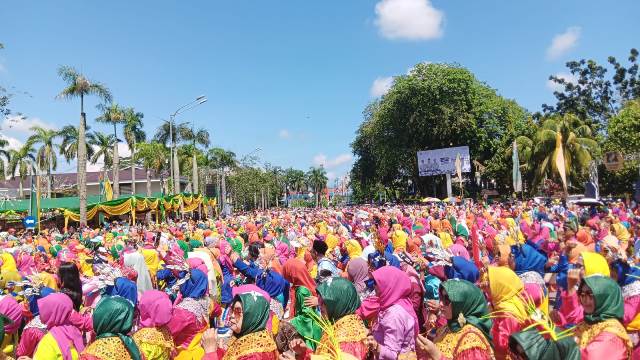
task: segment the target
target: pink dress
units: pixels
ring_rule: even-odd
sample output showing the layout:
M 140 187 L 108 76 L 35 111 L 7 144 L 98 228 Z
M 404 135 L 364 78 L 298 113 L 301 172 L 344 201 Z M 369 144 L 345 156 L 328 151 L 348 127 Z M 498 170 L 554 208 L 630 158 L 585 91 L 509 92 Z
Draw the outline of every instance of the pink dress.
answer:
M 393 305 L 379 312 L 378 317 L 378 322 L 373 326 L 372 333 L 374 338 L 380 345 L 380 349 L 379 360 L 393 360 L 397 359 L 399 354 L 411 352 L 415 352 L 415 319 L 401 306 L 397 305 Z
M 35 316 L 26 326 L 20 338 L 16 352 L 16 356 L 20 357 L 24 356 L 32 358 L 39 342 L 43 338 L 47 331 L 46 325 L 41 322 L 39 316 Z

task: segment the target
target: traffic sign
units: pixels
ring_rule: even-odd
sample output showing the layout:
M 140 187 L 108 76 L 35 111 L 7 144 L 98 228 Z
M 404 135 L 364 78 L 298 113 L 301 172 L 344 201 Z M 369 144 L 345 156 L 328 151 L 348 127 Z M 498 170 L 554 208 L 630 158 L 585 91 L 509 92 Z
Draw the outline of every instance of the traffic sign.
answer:
M 36 225 L 36 221 L 35 217 L 32 216 L 28 216 L 23 219 L 23 223 L 26 229 L 35 229 Z

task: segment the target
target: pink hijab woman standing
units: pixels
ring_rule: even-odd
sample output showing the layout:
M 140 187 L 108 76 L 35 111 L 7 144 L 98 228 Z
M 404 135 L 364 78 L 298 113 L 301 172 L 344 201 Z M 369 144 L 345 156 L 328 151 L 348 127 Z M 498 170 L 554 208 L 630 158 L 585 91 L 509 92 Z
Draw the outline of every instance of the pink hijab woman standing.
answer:
M 40 310 L 40 320 L 47 326 L 48 332 L 42 339 L 38 345 L 34 354 L 34 359 L 56 359 L 71 360 L 78 359 L 78 354 L 84 350 L 84 345 L 81 331 L 71 323 L 70 318 L 73 311 L 73 302 L 67 295 L 60 293 L 56 293 L 38 300 L 38 307 Z
M 173 306 L 171 301 L 166 293 L 156 290 L 149 290 L 144 292 L 138 304 L 140 315 L 139 323 L 140 328 L 132 337 L 146 360 L 166 360 L 171 359 L 175 352 L 175 348 L 172 337 L 166 326 L 171 319 Z

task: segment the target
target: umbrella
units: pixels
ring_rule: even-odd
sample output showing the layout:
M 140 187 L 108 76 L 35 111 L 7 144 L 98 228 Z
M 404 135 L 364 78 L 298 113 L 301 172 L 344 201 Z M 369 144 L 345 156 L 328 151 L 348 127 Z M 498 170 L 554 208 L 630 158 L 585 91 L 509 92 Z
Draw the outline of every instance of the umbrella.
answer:
M 583 198 L 574 202 L 574 204 L 582 206 L 603 206 L 604 204 L 600 201 L 596 199 L 590 198 Z
M 440 202 L 441 200 L 437 198 L 431 197 L 427 197 L 420 200 L 422 201 L 420 202 L 425 203 L 429 203 Z

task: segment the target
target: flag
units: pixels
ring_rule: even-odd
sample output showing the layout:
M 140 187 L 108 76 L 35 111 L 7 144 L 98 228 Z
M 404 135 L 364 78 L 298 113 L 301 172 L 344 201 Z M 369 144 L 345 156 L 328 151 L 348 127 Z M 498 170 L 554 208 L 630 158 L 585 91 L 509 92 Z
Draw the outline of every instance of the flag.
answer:
M 455 166 L 456 168 L 456 172 L 459 180 L 461 191 L 462 193 L 462 164 L 460 154 L 459 152 L 456 157 Z
M 104 181 L 103 189 L 104 193 L 104 199 L 105 201 L 109 201 L 113 199 L 113 192 L 110 181 L 109 182 L 108 176 Z
M 554 159 L 556 168 L 559 174 L 562 181 L 565 194 L 567 191 L 567 184 L 566 175 L 565 160 L 563 152 L 562 141 L 562 136 L 560 132 L 557 132 L 556 139 L 556 148 L 554 154 Z
M 30 204 L 29 215 L 34 218 L 37 225 L 40 226 L 39 221 L 39 194 L 37 181 L 39 180 L 36 175 L 31 175 L 31 183 Z M 36 178 L 36 181 L 33 179 Z
M 518 150 L 516 141 L 514 139 L 513 146 L 513 152 L 512 156 L 513 168 L 513 184 L 514 192 L 522 192 L 522 177 L 520 169 Z

